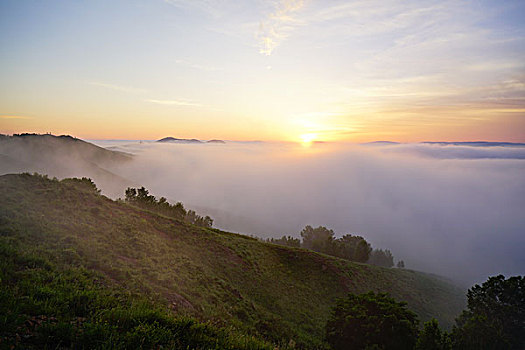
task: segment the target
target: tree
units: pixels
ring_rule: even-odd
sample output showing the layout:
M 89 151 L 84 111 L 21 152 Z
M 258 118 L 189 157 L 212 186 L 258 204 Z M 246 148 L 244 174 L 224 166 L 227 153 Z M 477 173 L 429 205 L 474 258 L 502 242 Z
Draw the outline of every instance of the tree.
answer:
M 403 260 L 399 260 L 397 264 L 397 268 L 405 268 L 405 264 Z
M 363 238 L 359 236 L 358 235 L 359 240 L 356 246 L 355 245 L 354 257 L 354 261 L 365 263 L 369 260 L 370 254 L 372 250 L 372 248 L 370 244 Z
M 284 234 L 281 238 L 277 239 L 272 238 L 268 239 L 268 242 L 280 245 L 286 246 L 299 248 L 301 244 L 299 239 L 291 236 L 284 236 Z
M 206 217 L 201 217 L 201 220 L 197 223 L 202 227 L 211 228 L 213 224 L 213 219 L 209 216 L 204 216 Z
M 154 204 L 157 204 L 156 199 L 153 195 L 149 195 L 149 191 L 146 188 L 142 187 L 138 189 L 128 187 L 125 191 L 125 200 L 128 202 L 133 203 L 140 206 L 145 208 L 150 207 Z
M 92 191 L 93 193 L 100 194 L 101 192 L 91 178 L 83 177 L 81 178 L 67 178 L 62 180 L 63 182 L 77 185 L 89 191 Z M 53 177 L 53 181 L 57 181 L 57 179 Z
M 398 302 L 384 293 L 369 292 L 361 295 L 350 294 L 345 298 L 337 300 L 336 305 L 332 308 L 331 315 L 326 325 L 326 339 L 333 349 L 391 349 L 395 350 L 408 349 L 413 349 L 416 342 L 418 329 L 418 322 L 416 314 L 406 308 L 406 303 Z
M 452 336 L 454 347 L 460 349 L 522 349 L 525 342 L 525 278 L 521 276 L 511 277 L 507 279 L 501 274 L 490 278 L 481 285 L 476 285 L 467 291 L 467 308 L 456 321 L 456 325 L 453 329 Z
M 127 188 L 125 191 L 125 201 L 129 203 L 145 209 L 153 211 L 160 214 L 188 222 L 195 225 L 208 228 L 213 226 L 213 219 L 208 216 L 203 217 L 197 214 L 192 210 L 186 211 L 186 210 L 181 202 L 171 205 L 164 196 L 157 200 L 154 196 L 149 194 L 149 192 L 146 188 L 142 187 L 138 189 L 132 188 Z
M 137 192 L 135 188 L 132 188 L 128 187 L 125 191 L 125 201 L 130 202 L 135 202 L 136 200 Z
M 309 225 L 307 225 L 301 232 L 300 234 L 303 239 L 303 247 L 319 252 L 330 254 L 332 247 L 332 243 L 334 238 L 334 234 L 333 230 L 328 229 L 324 226 L 320 226 L 316 228 L 314 228 Z
M 372 249 L 370 245 L 363 237 L 359 236 L 354 236 L 350 234 L 347 234 L 342 237 L 333 241 L 333 246 L 331 250 L 331 254 L 335 256 L 343 258 L 351 261 L 364 262 L 368 261 L 370 253 Z
M 440 329 L 438 323 L 436 319 L 432 319 L 424 324 L 424 328 L 420 331 L 415 350 L 450 350 L 450 345 L 448 341 L 448 336 L 446 332 L 444 334 Z
M 196 213 L 196 212 L 192 210 L 188 210 L 185 217 L 184 218 L 185 221 L 198 226 L 203 227 L 208 227 L 206 228 L 212 227 L 213 223 L 213 219 L 210 218 L 212 217 L 207 216 L 203 217 L 197 214 Z
M 144 187 L 142 187 L 137 190 L 137 200 L 144 205 L 151 204 L 155 204 L 156 200 L 154 196 L 153 195 L 149 195 L 149 191 Z
M 392 254 L 388 249 L 384 250 L 380 249 L 374 249 L 371 253 L 368 262 L 369 264 L 379 266 L 386 267 L 390 267 L 394 266 L 394 258 Z

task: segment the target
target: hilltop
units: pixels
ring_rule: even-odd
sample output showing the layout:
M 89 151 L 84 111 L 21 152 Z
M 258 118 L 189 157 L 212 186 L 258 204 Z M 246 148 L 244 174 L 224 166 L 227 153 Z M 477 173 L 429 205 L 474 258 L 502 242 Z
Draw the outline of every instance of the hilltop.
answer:
M 210 321 L 217 327 L 228 327 L 278 343 L 291 340 L 302 347 L 321 347 L 324 325 L 335 299 L 349 292 L 386 291 L 396 299 L 407 301 L 410 308 L 424 321 L 436 316 L 442 326 L 449 327 L 465 305 L 464 292 L 442 278 L 409 270 L 384 268 L 351 262 L 302 249 L 285 247 L 259 241 L 254 238 L 213 229 L 199 227 L 147 211 L 103 196 L 85 181 L 67 179 L 59 181 L 36 175 L 0 175 L 0 228 L 3 250 L 28 251 L 40 256 L 53 256 L 54 261 L 65 266 L 79 266 L 102 276 L 112 285 L 147 297 L 178 315 L 189 315 L 203 321 Z
M 226 142 L 222 140 L 212 139 L 214 140 L 204 141 L 196 139 L 185 139 L 170 137 L 166 137 L 156 141 L 156 142 L 165 143 L 173 143 L 194 144 L 210 143 L 221 144 L 225 144 Z
M 68 135 L 57 136 L 49 134 L 29 134 L 16 134 L 12 136 L 0 135 L 0 174 L 23 172 L 34 172 L 43 173 L 61 178 L 87 176 L 96 180 L 98 185 L 108 194 L 116 195 L 121 193 L 114 193 L 116 188 L 122 189 L 135 183 L 118 175 L 117 170 L 120 165 L 129 163 L 132 159 L 132 155 L 122 152 L 109 150 Z

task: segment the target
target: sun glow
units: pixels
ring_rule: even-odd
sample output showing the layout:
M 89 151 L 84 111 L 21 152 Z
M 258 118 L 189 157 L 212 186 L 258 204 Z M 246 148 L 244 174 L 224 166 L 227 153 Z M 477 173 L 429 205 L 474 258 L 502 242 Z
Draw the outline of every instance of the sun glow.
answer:
M 309 134 L 304 134 L 300 136 L 301 140 L 301 142 L 304 146 L 308 146 L 312 144 L 311 143 L 317 139 L 318 135 L 314 133 L 307 133 Z

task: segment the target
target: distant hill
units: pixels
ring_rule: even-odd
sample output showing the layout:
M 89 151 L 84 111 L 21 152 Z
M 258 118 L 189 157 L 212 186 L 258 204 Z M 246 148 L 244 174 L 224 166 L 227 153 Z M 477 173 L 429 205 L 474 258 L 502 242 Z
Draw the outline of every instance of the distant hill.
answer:
M 438 141 L 436 142 L 426 141 L 424 142 L 420 142 L 420 144 L 437 145 L 447 146 L 448 145 L 460 146 L 481 147 L 525 147 L 525 143 L 500 142 L 477 141 L 457 142 L 442 142 Z M 402 144 L 398 142 L 386 141 L 375 141 L 371 142 L 363 143 L 363 145 L 369 145 L 373 146 L 376 145 L 380 146 L 391 145 L 398 145 Z
M 2 241 L 17 251 L 39 251 L 38 255 L 52 257 L 53 264 L 64 266 L 81 266 L 102 276 L 113 284 L 131 292 L 142 294 L 179 314 L 188 314 L 216 325 L 232 327 L 246 333 L 264 337 L 276 343 L 293 341 L 303 348 L 321 348 L 325 323 L 335 299 L 349 292 L 387 291 L 396 299 L 405 301 L 425 321 L 435 316 L 443 326 L 449 327 L 465 305 L 464 291 L 441 278 L 409 270 L 384 268 L 350 262 L 302 249 L 284 247 L 262 242 L 249 237 L 213 229 L 200 228 L 104 197 L 82 182 L 72 180 L 56 181 L 41 176 L 22 175 L 0 175 L 0 229 Z M 53 295 L 49 289 L 43 288 L 36 297 L 44 302 Z
M 525 147 L 525 143 L 500 142 L 475 141 L 471 141 L 473 142 L 421 142 L 422 144 L 439 145 L 451 145 L 460 146 L 481 147 Z
M 222 140 L 218 140 L 214 139 L 215 140 L 210 140 L 206 142 L 208 143 L 212 143 L 221 144 L 225 144 L 226 142 Z
M 218 140 L 214 139 L 215 140 L 204 141 L 196 139 L 183 139 L 171 137 L 166 137 L 161 139 L 156 141 L 156 142 L 165 143 L 175 143 L 190 144 L 194 144 L 213 143 L 222 144 L 226 143 L 226 142 L 222 140 Z
M 121 152 L 108 150 L 90 143 L 68 135 L 56 136 L 48 134 L 16 134 L 12 136 L 0 135 L 0 174 L 24 172 L 38 172 L 61 178 L 66 177 L 81 177 L 86 176 L 92 178 L 110 195 L 120 194 L 125 186 L 133 185 L 132 181 L 123 178 L 114 172 L 118 167 L 132 160 L 132 155 Z
M 205 142 L 195 139 L 182 139 L 171 137 L 166 137 L 161 139 L 156 141 L 156 142 L 167 143 L 183 143 L 198 144 L 203 143 Z

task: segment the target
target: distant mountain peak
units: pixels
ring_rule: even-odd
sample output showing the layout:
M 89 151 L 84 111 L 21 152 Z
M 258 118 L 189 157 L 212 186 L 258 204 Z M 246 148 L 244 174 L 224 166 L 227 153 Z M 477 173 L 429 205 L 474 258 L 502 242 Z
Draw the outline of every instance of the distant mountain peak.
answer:
M 192 144 L 213 143 L 218 144 L 222 144 L 226 143 L 225 141 L 216 139 L 211 140 L 207 141 L 204 141 L 196 139 L 187 139 L 171 137 L 166 137 L 156 141 L 156 142 L 167 143 L 175 143 Z
M 161 139 L 156 141 L 156 142 L 171 143 L 202 143 L 204 142 L 196 139 L 183 139 L 171 137 L 166 137 Z
M 434 145 L 449 146 L 447 145 L 459 146 L 482 147 L 521 147 L 525 146 L 525 143 L 503 142 L 480 141 L 475 141 L 453 142 L 435 142 L 428 141 L 424 142 L 420 142 L 423 144 Z

